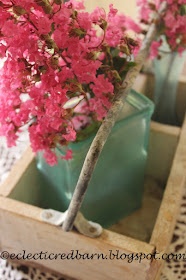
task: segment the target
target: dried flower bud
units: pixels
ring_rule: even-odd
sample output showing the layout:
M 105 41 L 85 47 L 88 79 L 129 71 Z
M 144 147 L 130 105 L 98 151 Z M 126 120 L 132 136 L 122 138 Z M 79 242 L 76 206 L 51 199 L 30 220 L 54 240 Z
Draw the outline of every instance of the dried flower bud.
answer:
M 72 19 L 76 19 L 78 14 L 78 13 L 75 9 L 72 13 L 71 17 Z
M 144 35 L 148 34 L 147 33 L 147 30 L 143 30 L 140 32 Z
M 150 2 L 151 3 L 148 3 L 150 9 L 156 11 L 156 5 L 154 3 Z
M 18 105 L 13 105 L 14 110 L 19 109 L 20 108 L 20 104 Z
M 46 73 L 47 71 L 47 67 L 45 66 L 39 66 L 39 71 L 42 73 Z
M 186 34 L 183 34 L 182 36 L 181 43 L 183 46 L 186 46 Z
M 107 28 L 107 24 L 108 26 L 107 20 L 106 22 L 103 18 L 101 25 L 100 23 L 100 27 L 105 31 Z
M 142 20 L 141 18 L 140 23 L 147 25 L 150 23 L 146 20 L 144 19 L 143 18 Z
M 58 69 L 59 62 L 59 58 L 56 56 L 52 56 L 50 59 L 50 66 L 54 69 Z
M 78 28 L 72 28 L 70 32 L 70 35 L 75 36 L 82 36 L 80 37 L 84 36 L 83 37 L 86 35 L 86 31 L 83 30 Z
M 127 45 L 125 44 L 123 44 L 119 46 L 119 50 L 127 55 L 130 55 L 130 51 Z
M 138 41 L 135 40 L 131 38 L 127 38 L 128 45 L 129 43 L 130 45 L 135 47 L 139 46 L 139 45 Z
M 91 51 L 93 52 L 88 53 L 87 55 L 87 59 L 89 59 L 93 60 L 97 59 L 97 52 Z
M 3 5 L 2 1 L 0 1 L 0 7 L 4 7 L 4 3 Z
M 51 14 L 53 10 L 52 7 L 47 0 L 35 0 L 35 2 L 37 5 L 42 7 L 43 11 L 47 14 Z
M 33 79 L 36 83 L 37 82 L 41 81 L 41 78 L 39 74 L 35 74 L 34 76 L 33 74 Z
M 72 9 L 73 6 L 72 3 L 68 3 L 67 7 L 68 9 Z
M 20 16 L 26 13 L 25 9 L 18 5 L 19 6 L 13 6 L 13 12 L 18 16 Z
M 58 5 L 61 5 L 62 4 L 62 0 L 54 0 L 54 3 Z
M 56 44 L 52 38 L 51 39 L 50 35 L 46 34 L 48 35 L 43 35 L 43 33 L 40 37 L 40 39 L 45 41 L 46 44 L 49 49 L 55 49 L 57 52 L 59 50 Z
M 121 81 L 121 78 L 118 72 L 119 71 L 113 70 L 112 73 L 112 75 L 116 80 Z

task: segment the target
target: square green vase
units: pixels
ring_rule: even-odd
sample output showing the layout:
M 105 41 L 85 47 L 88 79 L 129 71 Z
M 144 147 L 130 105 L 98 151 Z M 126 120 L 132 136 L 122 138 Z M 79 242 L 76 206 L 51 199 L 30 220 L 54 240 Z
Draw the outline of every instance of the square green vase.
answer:
M 132 90 L 129 95 L 126 103 L 120 117 L 113 128 L 104 147 L 97 164 L 82 205 L 81 211 L 87 219 L 100 223 L 104 227 L 108 227 L 131 213 L 140 207 L 142 202 L 144 178 L 147 155 L 151 115 L 152 115 L 154 107 L 152 102 L 142 95 Z M 68 161 L 60 160 L 57 166 L 52 167 L 45 163 L 40 152 L 37 157 L 37 166 L 43 176 L 45 182 L 41 187 L 42 207 L 55 209 L 61 211 L 67 210 L 75 188 L 84 160 L 94 136 L 92 136 L 78 143 L 72 143 L 68 146 L 73 152 L 73 159 Z M 59 157 L 65 154 L 63 149 L 56 151 Z

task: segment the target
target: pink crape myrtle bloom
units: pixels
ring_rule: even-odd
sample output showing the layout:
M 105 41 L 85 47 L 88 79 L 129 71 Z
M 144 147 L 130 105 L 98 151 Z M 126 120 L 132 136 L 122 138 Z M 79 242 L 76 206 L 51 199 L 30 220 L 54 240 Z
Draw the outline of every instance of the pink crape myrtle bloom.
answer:
M 7 136 L 7 142 L 9 146 L 15 145 L 22 127 L 28 125 L 31 146 L 34 153 L 42 152 L 47 162 L 51 165 L 57 164 L 58 159 L 55 153 L 56 148 L 64 146 L 67 154 L 61 158 L 67 160 L 72 159 L 72 151 L 68 145 L 72 142 L 76 142 L 93 127 L 98 127 L 106 115 L 111 105 L 115 93 L 119 90 L 128 69 L 133 66 L 131 62 L 132 55 L 139 48 L 138 39 L 132 39 L 127 33 L 129 29 L 133 29 L 136 33 L 140 32 L 139 26 L 126 16 L 121 14 L 111 5 L 108 15 L 103 9 L 98 7 L 91 13 L 86 12 L 83 2 L 75 1 L 70 1 L 64 4 L 62 0 L 47 1 L 43 0 L 1 0 L 0 5 L 0 57 L 5 59 L 4 65 L 0 70 L 0 135 Z M 118 58 L 123 61 L 124 68 L 117 66 L 116 62 Z
M 158 56 L 158 50 L 161 45 L 161 42 L 154 41 L 151 46 L 150 57 L 152 59 L 153 59 Z

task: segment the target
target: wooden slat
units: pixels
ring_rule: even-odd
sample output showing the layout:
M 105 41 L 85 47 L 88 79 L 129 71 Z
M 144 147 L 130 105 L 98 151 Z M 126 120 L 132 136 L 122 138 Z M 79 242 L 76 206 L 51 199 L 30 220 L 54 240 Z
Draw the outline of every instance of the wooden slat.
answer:
M 110 227 L 109 229 L 120 234 L 123 234 L 142 241 L 149 242 L 151 238 L 151 236 L 156 220 L 161 202 L 163 195 L 164 190 L 157 180 L 149 176 L 146 176 L 145 180 L 142 206 L 139 209 Z
M 151 240 L 151 244 L 155 244 L 156 248 L 160 251 L 165 251 L 167 248 L 167 243 L 168 245 L 171 237 L 171 234 L 174 228 L 175 222 L 179 208 L 179 204 L 181 200 L 182 194 L 186 176 L 186 144 L 185 146 L 186 140 L 186 119 L 181 131 L 180 138 L 176 152 L 173 162 L 170 174 L 165 192 L 156 223 L 152 236 Z
M 8 196 L 12 191 L 15 187 L 15 186 L 19 181 L 21 177 L 25 175 L 27 171 L 30 166 L 31 161 L 34 159 L 34 155 L 32 152 L 30 147 L 28 147 L 25 151 L 21 157 L 16 163 L 11 170 L 9 175 L 2 185 L 0 185 L 0 195 L 4 196 Z
M 181 199 L 183 194 L 183 190 L 186 182 L 186 144 L 185 146 L 186 140 L 186 118 L 181 131 L 180 138 L 176 152 L 173 162 L 170 175 L 168 181 L 164 194 L 164 195 L 159 212 L 150 242 L 150 244 L 154 245 L 157 251 L 161 253 L 166 253 L 172 237 L 177 217 L 179 212 Z
M 151 121 L 151 127 L 149 143 L 149 147 L 146 173 L 151 176 L 155 179 L 157 180 L 165 187 L 168 177 L 170 173 L 172 162 L 175 154 L 179 139 L 181 129 L 178 127 L 167 125 L 162 124 L 155 122 Z
M 42 209 L 32 206 L 10 199 L 11 198 L 0 197 L 0 221 L 1 225 L 0 229 L 1 243 L 1 250 L 6 250 L 13 253 L 21 253 L 23 249 L 30 253 L 38 253 L 41 251 L 47 251 L 50 253 L 69 253 L 73 250 L 78 250 L 82 253 L 101 253 L 109 255 L 109 250 L 115 252 L 120 249 L 120 253 L 130 254 L 131 253 L 143 252 L 146 254 L 154 252 L 154 246 L 105 230 L 100 238 L 94 239 L 86 237 L 74 232 L 63 232 L 62 229 L 42 222 L 40 219 L 40 214 Z M 55 271 L 76 279 L 89 280 L 95 279 L 99 280 L 118 279 L 145 280 L 151 265 L 151 261 L 145 260 L 140 263 L 136 261 L 129 263 L 123 260 L 100 260 L 92 259 L 94 260 L 57 260 L 37 260 L 36 263 L 43 265 Z
M 176 111 L 177 113 L 178 121 L 181 123 L 184 118 L 184 115 L 186 111 L 186 75 L 181 75 L 179 79 L 179 81 L 177 93 Z M 186 67 L 185 68 L 186 70 Z

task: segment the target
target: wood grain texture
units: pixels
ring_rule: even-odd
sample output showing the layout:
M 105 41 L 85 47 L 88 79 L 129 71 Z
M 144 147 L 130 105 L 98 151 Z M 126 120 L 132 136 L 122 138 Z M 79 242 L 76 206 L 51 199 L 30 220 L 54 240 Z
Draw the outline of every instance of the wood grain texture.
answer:
M 186 110 L 186 76 L 185 74 L 180 76 L 178 86 L 177 93 L 176 108 L 177 116 L 179 123 L 182 123 L 183 121 Z M 185 68 L 186 70 L 186 66 L 185 64 Z
M 31 161 L 34 159 L 34 155 L 32 152 L 30 147 L 28 147 L 25 151 L 22 156 L 16 163 L 11 170 L 10 174 L 9 175 L 3 184 L 0 185 L 0 195 L 4 196 L 8 196 L 13 190 L 15 187 L 15 186 L 19 181 L 21 177 L 25 175 L 27 171 L 30 166 Z
M 186 140 L 186 117 L 181 131 L 180 138 L 175 155 L 172 166 L 170 175 L 167 184 L 164 195 L 155 225 L 150 242 L 150 244 L 155 244 L 156 250 L 162 254 L 167 252 L 168 247 L 171 241 L 179 210 L 184 187 L 186 182 L 186 144 L 185 146 Z M 161 270 L 163 266 L 164 261 L 160 261 L 162 265 L 155 280 L 158 280 L 160 275 Z
M 35 262 L 24 260 L 8 260 L 9 264 L 21 266 L 23 265 L 24 266 L 33 267 L 31 268 L 38 269 L 42 274 L 43 272 L 45 276 L 46 273 L 49 273 L 51 275 L 56 275 L 56 272 L 48 267 L 46 267 L 41 264 L 39 264 Z M 61 279 L 70 280 L 77 280 L 77 279 L 70 277 L 65 276 L 65 275 L 58 272 L 57 275 L 59 277 L 61 277 Z
M 79 250 L 83 252 L 98 253 L 108 253 L 109 249 L 115 251 L 119 249 L 121 253 L 142 252 L 147 254 L 153 252 L 155 249 L 161 253 L 166 252 L 168 246 L 170 242 L 179 207 L 186 172 L 186 120 L 181 130 L 178 127 L 173 130 L 166 126 L 159 125 L 155 123 L 151 124 L 152 139 L 157 136 L 161 144 L 161 138 L 166 136 L 167 139 L 160 148 L 156 145 L 156 151 L 159 156 L 159 163 L 164 162 L 165 152 L 164 145 L 172 149 L 170 145 L 170 139 L 176 139 L 178 145 L 168 181 L 157 219 L 151 238 L 150 243 L 139 241 L 141 232 L 137 230 L 135 226 L 128 223 L 125 223 L 125 227 L 128 224 L 129 230 L 135 232 L 135 238 L 131 238 L 124 235 L 109 230 L 105 230 L 100 238 L 96 239 L 85 237 L 75 232 L 66 233 L 60 228 L 55 227 L 42 222 L 40 218 L 41 208 L 30 205 L 27 203 L 36 203 L 40 181 L 33 156 L 29 147 L 22 157 L 18 162 L 4 184 L 0 186 L 1 193 L 0 196 L 0 250 L 6 250 L 10 252 L 19 253 L 25 250 L 30 253 L 36 253 L 42 250 L 54 253 L 68 253 L 72 250 Z M 127 279 L 154 280 L 160 273 L 160 269 L 163 262 L 159 261 L 152 262 L 144 261 L 140 264 L 137 261 L 130 264 L 121 260 L 99 260 L 69 261 L 66 260 L 60 261 L 39 260 L 35 262 L 32 261 L 32 265 L 40 265 L 59 273 L 75 279 L 89 280 L 96 279 L 100 280 L 113 279 Z M 141 227 L 146 217 L 138 213 L 139 216 L 135 219 L 141 219 Z M 149 156 L 154 157 L 153 152 Z M 154 199 L 150 195 L 148 199 Z M 16 200 L 26 201 L 25 203 Z M 167 162 L 172 160 L 167 158 Z
M 132 237 L 138 240 L 141 240 L 146 242 L 150 242 L 152 232 L 155 224 L 162 198 L 164 190 L 163 186 L 157 180 L 150 176 L 146 176 L 145 180 L 142 207 L 109 228 L 109 230 L 128 236 Z
M 171 171 L 164 194 L 164 195 L 158 216 L 154 230 L 152 236 L 150 243 L 155 245 L 157 249 L 161 252 L 166 251 L 171 238 L 179 208 L 185 182 L 186 176 L 186 144 L 185 146 L 186 140 L 186 118 L 181 131 L 180 138 L 175 155 L 172 166 Z
M 181 129 L 178 127 L 160 124 L 155 122 L 151 122 L 151 129 L 149 143 L 149 149 L 147 163 L 147 174 L 151 176 L 165 186 L 169 175 L 170 173 L 172 162 L 175 154 L 179 139 Z
M 0 229 L 1 243 L 0 249 L 8 251 L 15 254 L 20 253 L 24 250 L 28 253 L 39 253 L 40 251 L 57 254 L 60 253 L 69 253 L 73 250 L 78 250 L 82 253 L 101 253 L 109 255 L 109 250 L 111 250 L 115 253 L 119 249 L 121 254 L 123 253 L 128 254 L 132 253 L 143 252 L 147 254 L 154 252 L 154 246 L 105 230 L 100 238 L 92 239 L 81 235 L 75 232 L 66 233 L 60 228 L 44 223 L 40 219 L 40 214 L 42 209 L 13 200 L 9 198 L 0 197 L 0 221 L 1 225 Z M 76 279 L 89 280 L 96 279 L 101 280 L 114 279 L 127 279 L 135 280 L 139 279 L 143 280 L 146 279 L 151 262 L 147 260 L 142 261 L 141 263 L 135 262 L 130 263 L 130 264 L 123 260 L 98 260 L 95 259 L 91 260 L 52 260 L 41 260 L 33 261 L 60 273 Z

